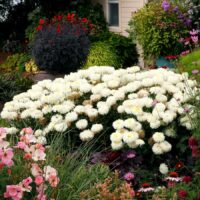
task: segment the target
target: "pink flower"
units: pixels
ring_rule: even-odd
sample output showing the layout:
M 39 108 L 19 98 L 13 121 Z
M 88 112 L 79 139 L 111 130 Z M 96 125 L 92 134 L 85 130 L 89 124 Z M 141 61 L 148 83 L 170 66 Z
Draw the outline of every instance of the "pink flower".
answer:
M 42 171 L 38 164 L 34 164 L 36 163 L 32 164 L 31 170 L 31 174 L 35 177 L 40 176 L 42 173 Z
M 35 185 L 39 185 L 43 183 L 44 181 L 43 177 L 41 176 L 36 176 L 35 181 L 33 181 L 37 184 Z
M 0 128 L 0 140 L 1 140 L 5 138 L 7 134 L 5 129 L 4 128 Z
M 12 198 L 14 200 L 21 200 L 23 196 L 23 192 L 22 187 L 21 187 L 18 185 L 7 185 L 6 188 L 6 192 L 4 194 L 4 198 Z
M 198 43 L 198 36 L 191 36 L 191 38 L 194 43 Z
M 12 163 L 12 159 L 14 155 L 13 153 L 13 149 L 9 148 L 7 149 L 3 149 L 5 150 L 0 149 L 0 156 L 2 163 L 4 163 L 6 165 L 10 165 Z
M 28 128 L 23 128 L 22 131 L 26 134 L 33 134 L 33 131 L 31 127 L 26 127 Z
M 28 187 L 33 181 L 31 177 L 29 177 L 27 178 L 22 181 L 22 184 L 26 187 Z
M 50 176 L 57 176 L 57 172 L 53 167 L 49 166 L 45 166 L 44 169 L 45 179 L 48 180 Z
M 34 161 L 45 160 L 46 155 L 42 150 L 38 149 L 37 149 L 33 152 L 32 157 L 32 158 Z
M 25 149 L 26 145 L 24 142 L 18 142 L 16 148 L 23 149 Z
M 46 195 L 42 193 L 43 194 L 38 194 L 37 196 L 37 200 L 46 200 Z
M 53 187 L 57 187 L 57 186 L 60 181 L 60 180 L 57 176 L 53 175 L 51 175 L 48 180 L 52 188 Z
M 188 50 L 181 52 L 181 55 L 185 55 L 189 54 L 190 51 Z
M 9 142 L 1 140 L 0 141 L 0 149 L 4 149 L 8 147 L 9 146 Z
M 198 74 L 199 72 L 199 70 L 195 69 L 193 71 L 192 69 L 192 74 Z
M 197 35 L 199 31 L 194 29 L 191 31 L 190 30 L 190 35 Z
M 125 174 L 124 177 L 125 180 L 130 181 L 134 179 L 134 174 L 131 172 L 129 172 Z

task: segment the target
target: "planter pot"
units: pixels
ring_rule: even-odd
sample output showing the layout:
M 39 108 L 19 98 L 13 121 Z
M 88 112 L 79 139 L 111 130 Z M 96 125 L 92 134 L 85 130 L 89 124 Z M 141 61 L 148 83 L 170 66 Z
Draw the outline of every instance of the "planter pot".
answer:
M 173 63 L 169 60 L 168 60 L 164 57 L 161 56 L 157 58 L 156 61 L 156 65 L 158 68 L 163 67 L 174 68 L 175 67 Z

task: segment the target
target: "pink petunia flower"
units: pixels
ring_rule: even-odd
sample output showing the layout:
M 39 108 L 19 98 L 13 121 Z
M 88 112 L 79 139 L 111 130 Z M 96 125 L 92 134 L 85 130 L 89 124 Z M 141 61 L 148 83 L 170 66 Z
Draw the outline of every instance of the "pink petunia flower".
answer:
M 35 181 L 36 185 L 40 185 L 44 182 L 44 178 L 41 176 L 37 176 L 36 175 L 34 183 Z
M 124 177 L 125 180 L 129 181 L 133 180 L 135 176 L 134 175 L 132 172 L 129 172 L 125 174 Z
M 14 155 L 13 153 L 13 149 L 9 148 L 7 149 L 3 149 L 5 150 L 0 149 L 0 156 L 2 163 L 4 163 L 6 165 L 10 165 L 12 163 L 12 159 Z
M 14 200 L 21 200 L 23 196 L 23 192 L 22 187 L 21 187 L 18 185 L 7 185 L 6 188 L 6 192 L 4 194 L 4 198 L 12 198 Z
M 50 185 L 52 186 L 50 187 L 55 187 L 53 188 L 57 187 L 57 186 L 60 181 L 60 180 L 57 176 L 53 175 L 51 175 L 48 180 Z

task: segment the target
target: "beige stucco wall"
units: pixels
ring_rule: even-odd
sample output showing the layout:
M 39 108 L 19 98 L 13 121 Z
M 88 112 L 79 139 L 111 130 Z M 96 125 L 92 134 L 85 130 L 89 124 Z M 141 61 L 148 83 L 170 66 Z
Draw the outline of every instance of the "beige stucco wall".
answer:
M 116 32 L 121 34 L 127 36 L 128 34 L 126 30 L 129 28 L 128 23 L 130 21 L 132 14 L 140 8 L 143 7 L 147 0 L 119 0 L 119 27 L 110 27 L 110 31 Z M 104 10 L 105 16 L 108 20 L 108 0 L 93 0 L 94 3 L 98 3 L 102 4 Z

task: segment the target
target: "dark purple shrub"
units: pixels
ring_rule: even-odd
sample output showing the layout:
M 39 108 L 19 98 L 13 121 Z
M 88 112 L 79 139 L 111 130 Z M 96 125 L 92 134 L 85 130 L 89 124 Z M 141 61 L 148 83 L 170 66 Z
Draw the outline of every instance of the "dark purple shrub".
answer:
M 43 70 L 62 72 L 69 73 L 69 72 L 76 71 L 82 64 L 85 60 L 88 54 L 89 50 L 89 43 L 90 43 L 88 38 L 87 33 L 81 23 L 71 23 L 67 21 L 61 21 L 58 23 L 51 23 L 47 25 L 44 25 L 44 21 L 40 20 L 40 25 L 38 26 L 36 35 L 31 47 L 32 55 L 36 63 L 42 71 Z

